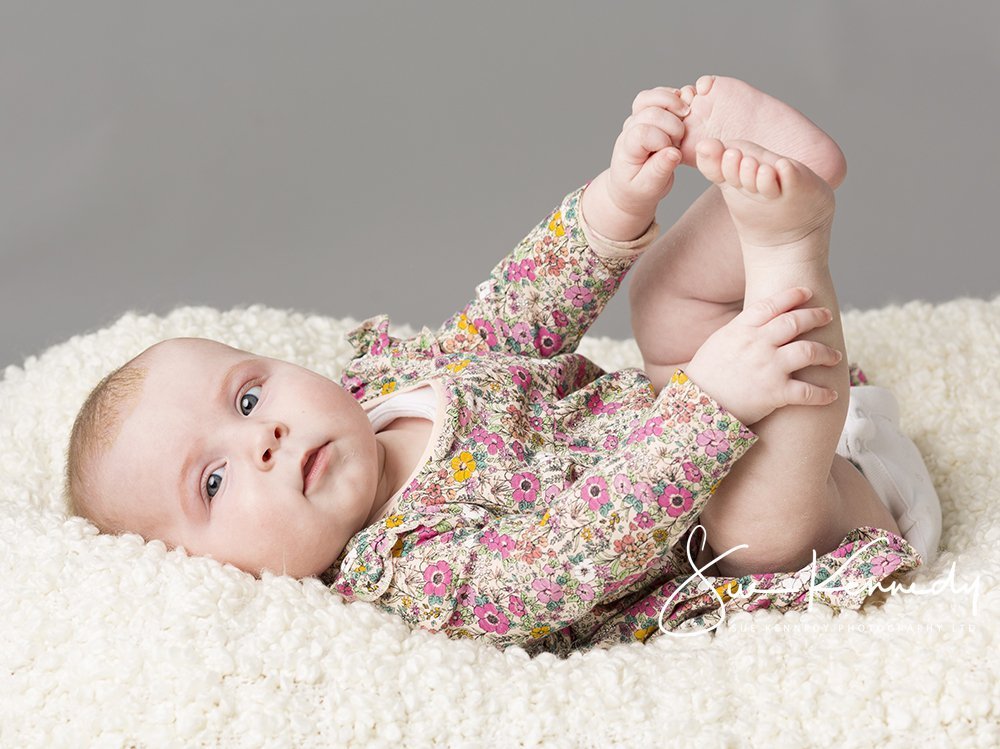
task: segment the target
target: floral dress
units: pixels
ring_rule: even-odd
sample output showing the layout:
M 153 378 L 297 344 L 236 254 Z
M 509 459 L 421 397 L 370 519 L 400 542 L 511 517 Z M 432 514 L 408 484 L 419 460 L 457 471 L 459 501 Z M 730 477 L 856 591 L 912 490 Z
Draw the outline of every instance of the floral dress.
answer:
M 641 368 L 607 372 L 574 350 L 659 227 L 632 243 L 612 243 L 583 223 L 579 203 L 586 185 L 573 191 L 498 264 L 467 306 L 440 325 L 403 340 L 390 335 L 387 315 L 374 316 L 347 334 L 356 351 L 340 381 L 363 404 L 429 384 L 438 398 L 439 414 L 424 461 L 385 517 L 355 534 L 322 579 L 350 601 L 365 600 L 402 618 L 407 624 L 455 637 L 482 639 L 502 649 L 517 644 L 530 654 L 549 652 L 565 658 L 570 652 L 646 640 L 661 633 L 710 631 L 727 612 L 764 608 L 804 610 L 813 603 L 857 610 L 879 582 L 923 563 L 915 549 L 896 533 L 865 526 L 849 532 L 839 547 L 800 571 L 717 578 L 697 571 L 691 562 L 705 536 L 695 532 L 701 511 L 735 464 L 759 438 L 679 370 L 657 395 Z M 865 375 L 852 365 L 852 385 L 862 384 Z

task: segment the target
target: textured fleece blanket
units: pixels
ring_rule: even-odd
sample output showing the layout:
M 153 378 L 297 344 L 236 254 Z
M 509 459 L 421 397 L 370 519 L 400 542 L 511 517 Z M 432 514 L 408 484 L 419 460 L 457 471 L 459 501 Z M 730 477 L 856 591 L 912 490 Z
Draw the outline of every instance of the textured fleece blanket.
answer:
M 916 571 L 909 584 L 855 612 L 835 613 L 817 604 L 811 611 L 782 614 L 766 610 L 728 617 L 715 632 L 686 638 L 664 637 L 556 660 L 414 630 L 365 603 L 347 604 L 316 580 L 269 576 L 259 581 L 241 571 L 130 535 L 106 537 L 81 518 L 68 517 L 60 488 L 69 429 L 82 400 L 103 375 L 160 338 L 196 335 L 295 362 L 335 379 L 351 353 L 343 335 L 360 321 L 310 316 L 258 306 L 230 311 L 186 307 L 163 317 L 127 314 L 108 328 L 70 340 L 5 371 L 0 387 L 0 743 L 3 747 L 314 746 L 791 746 L 1000 746 L 1000 583 L 1000 299 L 988 301 L 964 298 L 936 306 L 921 302 L 843 314 L 850 359 L 860 363 L 872 383 L 892 389 L 900 402 L 902 426 L 922 451 L 943 503 L 942 553 L 932 566 Z M 642 365 L 635 342 L 585 337 L 579 350 L 607 369 Z M 412 336 L 415 328 L 399 325 L 392 333 Z

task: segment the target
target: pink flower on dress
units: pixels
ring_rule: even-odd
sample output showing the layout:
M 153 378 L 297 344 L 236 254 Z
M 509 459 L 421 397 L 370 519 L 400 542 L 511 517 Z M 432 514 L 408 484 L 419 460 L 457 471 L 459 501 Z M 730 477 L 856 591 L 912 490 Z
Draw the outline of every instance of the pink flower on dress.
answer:
M 535 269 L 535 262 L 531 258 L 518 261 L 513 261 L 509 264 L 507 275 L 509 280 L 514 281 L 518 281 L 526 278 L 532 281 L 536 280 Z
M 854 541 L 849 543 L 845 544 L 833 551 L 831 555 L 838 558 L 847 557 L 852 553 L 854 546 Z
M 510 335 L 515 341 L 523 346 L 526 346 L 532 343 L 533 337 L 531 328 L 526 322 L 518 322 L 512 327 Z
M 488 346 L 492 348 L 497 345 L 498 341 L 493 325 L 482 318 L 477 318 L 474 322 L 474 324 L 480 332 L 481 334 L 485 333 L 485 340 Z
M 540 483 L 535 474 L 528 472 L 522 472 L 514 475 L 511 480 L 511 484 L 514 488 L 514 492 L 513 497 L 515 501 L 522 502 L 535 502 Z
M 586 601 L 592 601 L 595 597 L 595 592 L 592 586 L 586 583 L 581 583 L 577 589 L 577 594 L 580 599 Z
M 523 445 L 517 440 L 513 440 L 510 445 L 512 451 L 516 457 L 518 461 L 524 462 L 524 455 L 525 457 Z
M 467 607 L 473 605 L 475 601 L 475 592 L 470 584 L 464 584 L 456 591 L 456 601 L 458 605 Z
M 723 431 L 712 429 L 708 429 L 703 432 L 699 433 L 696 440 L 698 445 L 704 448 L 705 453 L 711 457 L 715 457 L 721 453 L 728 451 L 731 448 L 727 438 L 727 433 Z
M 668 514 L 672 517 L 677 517 L 688 511 L 693 506 L 693 495 L 685 489 L 669 483 L 665 488 L 663 493 L 658 499 L 658 504 L 662 507 L 666 508 Z
M 494 455 L 503 450 L 504 446 L 503 439 L 496 433 L 491 433 L 486 436 L 485 442 L 489 454 Z
M 447 623 L 450 627 L 459 627 L 464 626 L 465 622 L 460 612 L 456 610 L 452 614 Z
M 646 422 L 642 427 L 632 432 L 628 439 L 628 445 L 637 441 L 644 440 L 651 436 L 661 436 L 663 429 L 662 427 L 663 417 L 653 417 Z
M 689 461 L 687 461 L 682 464 L 686 479 L 691 482 L 700 482 L 702 478 L 702 473 L 698 467 L 693 463 Z
M 596 415 L 604 414 L 604 404 L 599 394 L 593 393 L 587 401 L 587 407 L 591 414 Z
M 523 367 L 515 365 L 508 367 L 508 371 L 512 374 L 512 381 L 517 387 L 526 392 L 532 381 L 530 373 Z
M 491 603 L 486 604 L 474 607 L 474 612 L 478 619 L 478 624 L 485 632 L 495 632 L 498 634 L 502 634 L 508 631 L 510 627 L 510 623 L 506 616 Z
M 569 321 L 567 315 L 560 310 L 553 310 L 552 315 L 554 325 L 561 327 L 566 327 Z
M 493 551 L 499 551 L 504 560 L 513 552 L 516 543 L 512 537 L 506 534 L 498 534 L 495 530 L 489 529 L 483 535 L 481 541 L 488 548 Z
M 362 380 L 358 376 L 342 377 L 342 386 L 358 400 L 362 399 L 364 397 L 366 389 Z
M 576 308 L 582 308 L 593 299 L 593 294 L 585 287 L 581 285 L 575 285 L 565 290 L 565 296 Z
M 489 434 L 482 426 L 477 426 L 471 431 L 470 436 L 476 441 L 481 443 L 485 441 L 488 434 Z
M 891 553 L 875 556 L 871 561 L 871 570 L 874 575 L 881 577 L 887 576 L 900 566 L 901 559 L 898 555 Z
M 552 602 L 559 602 L 563 597 L 563 590 L 556 582 L 542 578 L 537 578 L 532 583 L 532 587 L 535 591 L 539 602 L 545 604 Z
M 525 607 L 520 597 L 516 595 L 510 595 L 508 601 L 508 608 L 511 614 L 520 618 L 526 613 Z
M 370 348 L 370 353 L 373 355 L 381 354 L 390 343 L 388 335 L 384 332 L 380 332 L 377 339 L 372 344 Z
M 655 522 L 649 514 L 648 512 L 643 511 L 637 515 L 635 521 L 638 527 L 645 529 L 653 526 Z
M 632 484 L 629 477 L 622 473 L 618 473 L 612 480 L 612 485 L 618 493 L 624 495 L 630 493 L 632 490 Z
M 590 508 L 595 511 L 599 510 L 601 506 L 610 502 L 610 498 L 607 489 L 607 485 L 604 478 L 597 476 L 587 478 L 581 490 L 581 496 L 588 501 Z
M 603 447 L 607 450 L 613 450 L 617 449 L 619 443 L 619 439 L 616 435 L 610 434 L 604 439 Z
M 654 498 L 654 493 L 651 485 L 647 482 L 640 481 L 635 483 L 632 490 L 636 497 L 644 504 L 650 503 Z
M 452 571 L 450 566 L 446 561 L 442 560 L 425 567 L 424 574 L 425 585 L 423 589 L 424 595 L 435 596 L 443 596 L 452 578 Z
M 535 347 L 543 357 L 549 356 L 558 351 L 562 344 L 562 337 L 558 334 L 549 330 L 545 326 L 541 326 L 538 331 L 535 337 L 534 342 Z

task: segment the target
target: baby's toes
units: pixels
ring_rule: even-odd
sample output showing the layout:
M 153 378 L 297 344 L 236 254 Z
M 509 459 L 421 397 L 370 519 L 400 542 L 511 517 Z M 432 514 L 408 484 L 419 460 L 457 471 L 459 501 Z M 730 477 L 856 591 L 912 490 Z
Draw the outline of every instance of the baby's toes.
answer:
M 707 179 L 716 184 L 721 184 L 726 181 L 721 164 L 723 154 L 725 149 L 722 143 L 718 139 L 707 138 L 698 142 L 696 148 L 696 165 L 699 170 Z
M 775 199 L 780 197 L 782 191 L 775 168 L 768 164 L 761 164 L 758 169 L 756 177 L 756 190 L 764 197 L 770 199 Z
M 758 161 L 750 155 L 744 155 L 740 166 L 739 173 L 740 181 L 744 189 L 748 192 L 753 193 L 757 193 L 757 177 L 759 165 Z
M 740 174 L 741 166 L 743 159 L 743 154 L 738 148 L 726 148 L 722 157 L 721 168 L 727 184 L 736 188 L 741 188 L 743 185 Z

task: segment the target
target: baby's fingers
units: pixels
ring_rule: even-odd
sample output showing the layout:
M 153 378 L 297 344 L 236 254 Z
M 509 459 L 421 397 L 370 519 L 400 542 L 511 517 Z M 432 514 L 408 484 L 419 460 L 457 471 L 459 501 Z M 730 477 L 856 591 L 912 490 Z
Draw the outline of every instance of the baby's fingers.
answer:
M 803 334 L 829 324 L 833 319 L 833 313 L 827 308 L 821 307 L 795 309 L 781 314 L 765 324 L 761 328 L 766 340 L 777 346 L 785 344 L 797 338 Z
M 622 133 L 619 137 L 618 143 L 621 149 L 621 155 L 627 162 L 636 166 L 640 166 L 645 163 L 651 153 L 655 153 L 665 149 L 670 149 L 670 152 L 676 152 L 676 161 L 680 162 L 680 152 L 675 148 L 669 135 L 655 125 L 640 123 Z
M 812 297 L 812 290 L 806 287 L 791 287 L 759 300 L 746 307 L 738 316 L 742 323 L 761 327 L 785 312 L 799 306 Z
M 674 144 L 678 143 L 683 139 L 685 128 L 682 120 L 674 114 L 659 107 L 648 107 L 635 114 L 629 116 L 623 123 L 623 132 L 640 123 L 645 123 L 653 125 L 667 133 L 671 138 Z
M 786 372 L 793 372 L 811 366 L 836 366 L 842 359 L 842 353 L 836 349 L 816 341 L 794 341 L 781 347 L 778 351 L 782 367 Z
M 785 392 L 786 405 L 827 405 L 833 402 L 839 397 L 836 390 L 816 386 L 809 383 L 794 379 L 790 379 L 787 384 Z
M 691 111 L 688 103 L 684 101 L 679 90 L 672 87 L 657 87 L 652 89 L 641 91 L 635 98 L 632 105 L 632 115 L 638 114 L 642 109 L 652 106 L 664 108 L 680 117 L 686 116 Z

